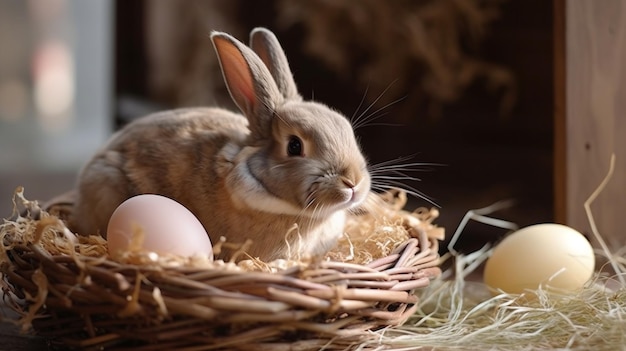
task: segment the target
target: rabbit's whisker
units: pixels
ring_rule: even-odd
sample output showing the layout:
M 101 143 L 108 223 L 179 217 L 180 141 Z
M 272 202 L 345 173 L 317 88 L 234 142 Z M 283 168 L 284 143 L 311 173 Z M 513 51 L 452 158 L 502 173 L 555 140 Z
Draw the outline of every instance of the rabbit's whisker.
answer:
M 324 206 L 320 203 L 317 203 L 313 211 L 312 216 L 311 215 L 308 219 L 308 226 L 310 227 L 312 226 L 315 219 L 319 217 L 319 212 L 320 214 Z
M 370 105 L 352 121 L 353 127 L 354 129 L 358 128 L 355 126 L 359 125 L 361 120 L 367 113 L 384 95 L 391 87 L 397 80 L 394 80 L 393 82 L 386 87 Z M 366 97 L 366 95 L 368 91 L 368 88 L 364 94 L 364 100 Z M 360 103 L 359 108 L 362 107 Z
M 305 205 L 304 210 L 306 210 L 317 200 L 316 195 L 318 191 L 319 190 L 315 190 L 311 191 L 305 200 Z
M 377 98 L 361 113 L 355 118 L 354 117 L 361 107 L 367 95 L 368 90 L 367 88 L 362 99 L 353 116 L 350 120 L 355 130 L 368 125 L 374 125 L 370 122 L 372 122 L 385 116 L 389 113 L 380 113 L 380 112 L 401 101 L 405 99 L 406 96 L 395 100 L 368 114 L 368 113 L 375 105 L 393 85 L 398 80 L 394 80 L 391 84 L 389 84 Z M 394 125 L 392 124 L 385 124 L 388 125 Z
M 422 162 L 407 162 L 415 156 L 413 155 L 403 157 L 378 163 L 370 166 L 370 174 L 372 181 L 371 187 L 375 191 L 387 191 L 393 189 L 402 189 L 408 194 L 414 197 L 423 199 L 435 206 L 440 207 L 434 200 L 415 188 L 405 182 L 421 181 L 418 177 L 410 175 L 411 172 L 424 171 L 432 171 L 437 166 L 443 166 L 442 164 Z
M 424 162 L 415 162 L 407 163 L 405 162 L 412 159 L 417 155 L 413 154 L 406 156 L 397 158 L 371 165 L 370 166 L 370 170 L 386 169 L 402 167 L 429 166 L 427 167 L 444 166 L 444 164 Z M 431 170 L 431 168 L 423 168 L 422 170 Z
M 371 123 L 386 116 L 390 113 L 388 112 L 381 112 L 386 109 L 398 103 L 406 98 L 406 96 L 397 99 L 381 107 L 370 114 L 362 118 L 356 123 L 352 126 L 355 130 L 366 126 L 373 126 L 377 125 L 390 126 L 399 126 L 399 124 L 387 123 Z
M 363 105 L 364 101 L 365 102 L 367 95 L 369 91 L 369 83 L 366 87 L 365 91 L 356 109 L 349 119 L 350 122 L 354 125 L 362 115 L 361 113 L 355 120 L 355 118 L 356 116 L 359 111 Z
M 375 179 L 378 180 L 402 180 L 417 181 L 421 181 L 421 179 L 419 178 L 406 175 L 402 174 L 403 175 L 393 176 L 389 175 L 385 176 L 376 176 Z
M 413 187 L 401 182 L 397 181 L 388 181 L 382 182 L 378 182 L 372 185 L 372 189 L 385 192 L 386 191 L 396 189 L 400 189 L 406 192 L 407 194 L 417 198 L 420 198 L 424 200 L 437 207 L 441 207 L 435 201 L 422 192 L 418 190 Z

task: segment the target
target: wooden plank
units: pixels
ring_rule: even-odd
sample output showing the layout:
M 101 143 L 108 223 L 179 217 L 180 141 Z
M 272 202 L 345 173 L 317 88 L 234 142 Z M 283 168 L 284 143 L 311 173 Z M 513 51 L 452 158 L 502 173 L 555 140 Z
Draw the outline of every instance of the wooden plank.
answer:
M 587 234 L 591 231 L 582 205 L 600 183 L 608 170 L 611 154 L 615 152 L 616 158 L 615 174 L 604 191 L 598 198 L 592 208 L 599 231 L 608 243 L 620 247 L 626 244 L 626 237 L 623 232 L 626 226 L 626 0 L 570 0 L 565 3 L 566 23 L 565 53 L 566 57 L 566 141 L 565 169 L 567 173 L 566 186 L 566 220 L 569 225 Z
M 566 102 L 566 85 L 565 74 L 566 70 L 565 49 L 565 40 L 566 36 L 565 31 L 565 4 L 566 0 L 554 0 L 553 5 L 553 15 L 554 19 L 553 28 L 554 46 L 553 48 L 554 58 L 554 147 L 554 212 L 555 222 L 563 224 L 567 222 L 567 200 L 566 140 L 566 118 L 565 114 Z

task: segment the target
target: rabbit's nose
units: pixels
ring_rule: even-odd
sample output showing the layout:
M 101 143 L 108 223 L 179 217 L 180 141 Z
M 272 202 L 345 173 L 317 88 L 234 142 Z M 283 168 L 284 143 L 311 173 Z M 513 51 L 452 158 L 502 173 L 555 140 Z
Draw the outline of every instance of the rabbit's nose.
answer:
M 349 194 L 345 194 L 348 195 L 348 201 L 350 202 L 354 201 L 356 194 L 356 185 L 353 180 L 343 177 L 341 179 L 342 183 L 346 186 L 347 190 L 343 190 Z
M 341 180 L 344 185 L 349 188 L 353 189 L 354 192 L 354 188 L 356 185 L 354 181 L 345 177 L 341 177 Z

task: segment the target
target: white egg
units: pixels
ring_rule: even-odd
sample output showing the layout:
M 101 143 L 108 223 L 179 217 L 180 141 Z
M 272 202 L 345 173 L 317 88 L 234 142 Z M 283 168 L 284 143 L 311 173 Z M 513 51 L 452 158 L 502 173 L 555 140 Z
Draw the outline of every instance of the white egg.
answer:
M 535 290 L 540 287 L 557 289 L 561 291 L 574 291 L 581 288 L 593 275 L 595 264 L 595 258 L 592 247 L 585 237 L 574 229 L 563 225 L 549 223 L 530 226 L 519 230 L 508 236 L 496 246 L 491 257 L 487 260 L 484 272 L 484 283 L 494 290 L 500 289 L 505 292 L 517 294 L 529 290 Z
M 109 220 L 107 231 L 107 238 L 109 254 L 114 256 L 119 250 L 140 249 L 161 254 L 173 254 L 183 256 L 205 255 L 213 259 L 213 252 L 210 240 L 204 228 L 198 219 L 186 208 L 177 202 L 164 196 L 149 194 L 135 196 L 128 199 L 118 206 Z

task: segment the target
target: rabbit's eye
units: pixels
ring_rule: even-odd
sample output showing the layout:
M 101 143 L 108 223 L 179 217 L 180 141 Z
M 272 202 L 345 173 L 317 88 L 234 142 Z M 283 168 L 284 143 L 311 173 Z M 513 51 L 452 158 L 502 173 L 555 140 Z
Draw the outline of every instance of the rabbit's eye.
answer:
M 302 156 L 304 155 L 303 150 L 303 145 L 302 141 L 299 137 L 295 136 L 290 136 L 289 141 L 287 147 L 287 154 L 290 156 Z

